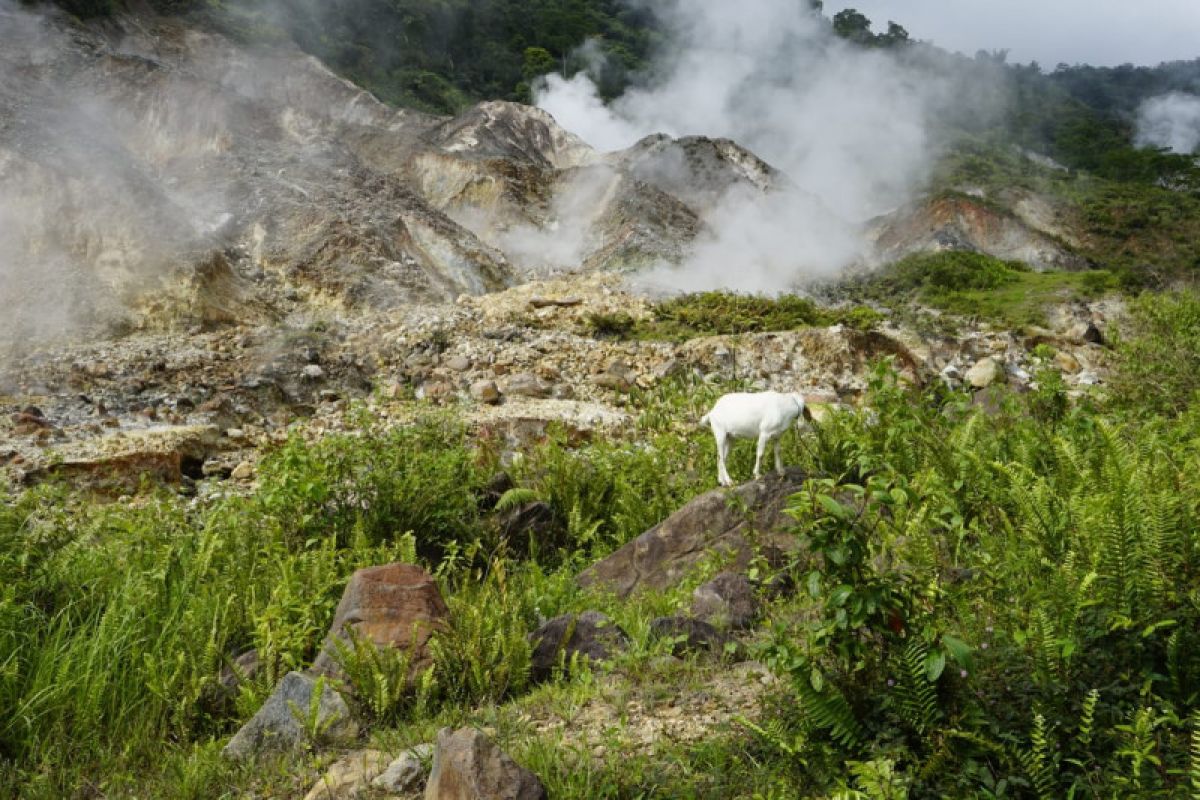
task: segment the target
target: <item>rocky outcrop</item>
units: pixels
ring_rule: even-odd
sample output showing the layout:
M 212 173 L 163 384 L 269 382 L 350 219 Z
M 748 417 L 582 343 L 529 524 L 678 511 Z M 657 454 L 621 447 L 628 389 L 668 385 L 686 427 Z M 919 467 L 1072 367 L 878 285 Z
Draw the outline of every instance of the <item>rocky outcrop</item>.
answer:
M 949 193 L 916 202 L 873 222 L 872 236 L 878 263 L 892 263 L 912 253 L 945 250 L 959 250 L 983 253 L 1004 260 L 1019 260 L 1041 270 L 1058 269 L 1085 269 L 1088 263 L 1061 235 L 1061 227 L 1046 223 L 1046 214 L 1033 214 L 1031 202 L 1013 201 L 1011 210 L 996 199 L 953 193 Z
M 532 646 L 530 677 L 536 682 L 549 680 L 558 669 L 568 669 L 577 658 L 593 663 L 605 661 L 627 646 L 629 641 L 628 635 L 605 615 L 595 611 L 587 611 L 579 615 L 567 614 L 552 619 L 530 634 L 528 638 Z
M 318 678 L 298 672 L 290 672 L 282 679 L 272 694 L 259 710 L 232 738 L 222 752 L 226 757 L 237 760 L 246 760 L 264 752 L 290 750 L 306 743 L 313 744 L 346 740 L 354 737 L 359 731 L 347 704 L 331 686 L 322 682 L 314 719 L 308 719 L 314 693 L 318 686 Z M 309 742 L 309 737 L 316 734 L 317 742 Z
M 415 675 L 429 666 L 431 657 L 428 648 L 430 638 L 447 624 L 449 612 L 435 580 L 421 568 L 410 564 L 392 564 L 362 569 L 352 575 L 340 601 L 324 647 L 313 664 L 312 671 L 318 674 L 337 675 L 341 673 L 334 641 L 346 643 L 352 638 L 371 643 L 378 647 L 390 647 L 404 650 L 409 658 L 410 673 Z
M 676 585 L 702 559 L 717 553 L 729 558 L 735 568 L 746 568 L 757 550 L 776 557 L 795 547 L 795 538 L 786 532 L 791 520 L 783 512 L 788 496 L 800 490 L 805 476 L 800 470 L 791 469 L 781 476 L 774 475 L 729 489 L 717 489 L 698 496 L 661 523 L 580 574 L 577 581 L 584 587 L 605 586 L 624 598 L 641 589 L 662 590 Z
M 425 791 L 425 800 L 545 800 L 547 793 L 538 777 L 514 761 L 486 737 L 480 730 L 465 728 L 456 731 L 446 728 L 439 731 L 432 772 Z

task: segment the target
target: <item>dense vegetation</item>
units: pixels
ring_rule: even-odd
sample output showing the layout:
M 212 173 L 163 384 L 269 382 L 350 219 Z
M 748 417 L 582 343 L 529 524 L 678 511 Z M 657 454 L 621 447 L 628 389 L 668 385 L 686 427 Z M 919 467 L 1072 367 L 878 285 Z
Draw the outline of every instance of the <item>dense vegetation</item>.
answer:
M 841 281 L 831 291 L 834 296 L 873 303 L 903 315 L 910 314 L 914 303 L 968 318 L 976 318 L 1018 330 L 1028 326 L 1046 326 L 1046 310 L 1053 305 L 1096 298 L 1120 285 L 1124 275 L 1101 269 L 1073 272 L 1056 271 L 1034 272 L 1024 262 L 1000 260 L 984 254 L 964 251 L 944 251 L 933 253 L 917 253 L 872 273 Z
M 582 771 L 528 731 L 509 729 L 507 746 L 541 771 L 554 796 L 758 796 L 917 797 L 1184 797 L 1200 778 L 1195 712 L 1200 694 L 1200 525 L 1200 428 L 1197 424 L 1195 344 L 1200 297 L 1184 294 L 1139 302 L 1111 398 L 1071 404 L 1050 367 L 1033 393 L 1008 397 L 991 413 L 971 407 L 968 395 L 904 388 L 882 364 L 861 411 L 836 414 L 785 451 L 814 476 L 792 503 L 802 558 L 789 570 L 799 591 L 771 613 L 776 627 L 757 653 L 787 679 L 787 698 L 766 703 L 763 716 L 692 747 L 673 747 Z M 439 640 L 436 667 L 418 687 L 387 681 L 389 664 L 361 653 L 349 673 L 376 728 L 426 736 L 435 724 L 470 718 L 528 691 L 526 633 L 543 617 L 588 606 L 604 609 L 636 636 L 630 669 L 639 675 L 662 649 L 646 639 L 646 620 L 687 597 L 676 592 L 624 602 L 580 592 L 570 577 L 582 566 L 636 535 L 714 482 L 713 447 L 690 423 L 723 387 L 682 382 L 630 398 L 641 415 L 637 441 L 546 442 L 514 469 L 520 497 L 541 497 L 554 511 L 558 533 L 537 542 L 507 541 L 490 519 L 486 485 L 498 462 L 498 450 L 435 414 L 414 427 L 383 431 L 364 418 L 361 434 L 289 443 L 265 462 L 256 494 L 195 504 L 165 492 L 107 506 L 51 486 L 7 495 L 0 506 L 0 708 L 0 794 L 61 798 L 90 785 L 106 796 L 208 797 L 239 786 L 279 792 L 288 772 L 230 767 L 216 754 L 223 738 L 255 709 L 280 675 L 313 657 L 346 577 L 355 567 L 397 559 L 419 561 L 438 574 L 454 615 L 454 628 Z M 214 689 L 226 659 L 248 646 L 260 648 L 266 669 L 230 699 Z M 578 697 L 596 689 L 583 673 L 562 685 Z M 732 469 L 747 473 L 750 450 L 739 448 Z

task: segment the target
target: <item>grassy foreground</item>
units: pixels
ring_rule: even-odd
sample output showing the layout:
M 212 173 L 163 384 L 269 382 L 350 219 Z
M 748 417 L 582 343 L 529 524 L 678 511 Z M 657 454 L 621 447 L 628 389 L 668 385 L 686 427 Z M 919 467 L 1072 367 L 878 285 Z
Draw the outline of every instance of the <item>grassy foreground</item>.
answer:
M 1134 306 L 1141 329 L 1124 344 L 1124 365 L 1109 398 L 1071 404 L 1049 367 L 1033 393 L 1006 398 L 999 413 L 985 416 L 960 395 L 907 390 L 881 365 L 861 411 L 838 414 L 803 438 L 787 437 L 785 455 L 814 476 L 791 503 L 805 557 L 790 569 L 797 593 L 776 605 L 756 655 L 784 678 L 784 696 L 766 705 L 762 716 L 688 747 L 665 744 L 631 758 L 578 759 L 529 731 L 501 730 L 505 745 L 545 778 L 552 797 L 1177 798 L 1200 796 L 1200 417 L 1197 405 L 1200 298 L 1157 296 Z M 238 768 L 221 761 L 219 748 L 285 672 L 313 658 L 347 576 L 359 566 L 414 558 L 436 572 L 452 610 L 454 628 L 438 641 L 436 666 L 417 686 L 386 680 L 399 669 L 389 658 L 362 653 L 351 671 L 363 712 L 381 735 L 417 739 L 443 722 L 494 718 L 509 700 L 529 697 L 527 633 L 543 618 L 589 606 L 605 611 L 634 636 L 633 661 L 648 666 L 662 650 L 645 636 L 646 620 L 684 603 L 687 589 L 626 603 L 581 593 L 571 578 L 581 567 L 635 536 L 715 482 L 713 443 L 692 423 L 725 387 L 678 384 L 630 400 L 641 416 L 636 441 L 595 441 L 573 448 L 554 438 L 514 468 L 521 495 L 545 500 L 556 514 L 556 532 L 539 542 L 506 541 L 481 507 L 500 454 L 440 416 L 413 427 L 384 431 L 365 418 L 359 433 L 307 444 L 296 438 L 266 460 L 256 494 L 199 504 L 163 492 L 102 506 L 59 486 L 6 495 L 0 514 L 0 797 L 156 797 L 299 796 L 309 759 Z M 231 700 L 215 692 L 215 680 L 229 656 L 257 646 L 267 667 Z M 585 673 L 542 691 L 578 698 L 596 690 L 595 677 Z M 750 451 L 741 447 L 730 469 L 748 475 Z

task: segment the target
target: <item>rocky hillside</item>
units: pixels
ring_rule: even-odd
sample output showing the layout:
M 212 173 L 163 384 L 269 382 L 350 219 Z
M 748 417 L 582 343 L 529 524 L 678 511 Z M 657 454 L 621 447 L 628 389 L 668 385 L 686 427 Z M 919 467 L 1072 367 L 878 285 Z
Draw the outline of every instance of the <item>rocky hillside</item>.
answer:
M 232 323 L 271 322 L 332 309 L 353 314 L 495 290 L 512 284 L 532 270 L 624 267 L 678 259 L 703 225 L 702 216 L 713 195 L 740 181 L 765 190 L 770 169 L 730 142 L 651 142 L 630 152 L 603 159 L 540 111 L 506 102 L 484 103 L 451 120 L 388 107 L 289 45 L 247 47 L 167 18 L 121 17 L 89 28 L 5 8 L 0 108 L 0 183 L 4 295 L 15 300 L 0 332 L 8 348 L 22 348 L 59 333 L 207 329 Z

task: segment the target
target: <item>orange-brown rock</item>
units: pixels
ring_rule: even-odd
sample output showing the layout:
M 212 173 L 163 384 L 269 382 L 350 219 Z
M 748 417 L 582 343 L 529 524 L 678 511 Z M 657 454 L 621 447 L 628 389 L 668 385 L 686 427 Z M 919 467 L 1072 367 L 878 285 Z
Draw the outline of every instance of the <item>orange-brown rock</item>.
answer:
M 368 641 L 379 647 L 392 647 L 407 650 L 411 656 L 410 669 L 414 674 L 427 668 L 430 662 L 428 647 L 430 638 L 447 624 L 449 612 L 435 580 L 426 572 L 416 565 L 398 563 L 358 570 L 350 578 L 337 609 L 324 647 L 311 668 L 314 673 L 337 676 L 342 673 L 336 658 L 335 640 L 348 642 L 352 636 L 362 641 Z

